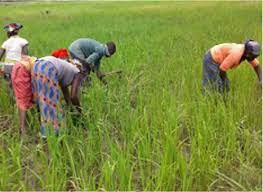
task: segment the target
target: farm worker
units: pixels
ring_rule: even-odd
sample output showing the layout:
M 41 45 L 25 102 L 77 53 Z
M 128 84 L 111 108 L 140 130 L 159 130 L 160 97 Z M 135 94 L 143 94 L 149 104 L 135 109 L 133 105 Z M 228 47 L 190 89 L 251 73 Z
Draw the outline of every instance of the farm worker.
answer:
M 16 61 L 20 61 L 21 59 L 21 55 L 27 55 L 28 53 L 28 47 L 29 43 L 26 39 L 22 38 L 18 35 L 19 30 L 24 26 L 18 23 L 11 23 L 5 26 L 4 25 L 4 29 L 7 33 L 8 38 L 2 45 L 0 49 L 0 60 L 2 59 L 5 54 L 5 64 L 1 66 L 0 67 L 1 69 L 4 73 L 5 79 L 9 81 L 10 88 L 11 86 L 11 77 L 12 69 Z
M 205 54 L 203 62 L 203 86 L 204 90 L 211 88 L 221 93 L 228 92 L 230 88 L 229 83 L 226 72 L 230 69 L 236 68 L 242 61 L 247 60 L 249 64 L 253 67 L 258 77 L 260 84 L 262 85 L 262 76 L 261 68 L 259 62 L 256 58 L 260 55 L 260 47 L 259 43 L 253 40 L 248 40 L 243 44 L 229 43 L 225 43 L 217 45 L 208 50 Z
M 20 61 L 16 61 L 15 66 L 14 64 L 11 77 L 16 102 L 19 112 L 20 129 L 20 133 L 24 135 L 26 132 L 25 124 L 26 120 L 26 111 L 31 108 L 33 107 L 33 96 L 32 92 L 31 75 L 31 70 L 33 66 L 36 59 L 35 57 L 26 56 L 22 55 Z
M 73 104 L 76 108 L 80 115 L 81 112 L 80 103 L 78 96 L 78 92 L 80 84 L 81 75 L 80 71 L 77 67 L 66 61 L 52 56 L 47 56 L 37 60 L 35 63 L 31 73 L 33 93 L 34 100 L 40 110 L 41 122 L 41 135 L 44 139 L 48 134 L 47 127 L 52 126 L 55 130 L 55 134 L 58 135 L 60 126 L 60 120 L 59 116 L 62 112 L 59 101 L 60 101 L 60 93 L 59 88 L 61 88 L 63 94 L 66 102 L 68 105 Z M 71 86 L 71 91 L 69 92 L 68 86 Z
M 105 44 L 103 44 L 95 40 L 87 38 L 82 38 L 75 40 L 69 47 L 69 51 L 72 58 L 75 59 L 79 60 L 82 64 L 82 70 L 81 70 L 84 75 L 84 77 L 87 77 L 91 71 L 95 72 L 100 81 L 102 81 L 106 86 L 107 82 L 103 79 L 105 75 L 105 74 L 100 71 L 100 61 L 104 56 L 107 57 L 111 57 L 116 51 L 116 46 L 114 42 L 108 42 Z

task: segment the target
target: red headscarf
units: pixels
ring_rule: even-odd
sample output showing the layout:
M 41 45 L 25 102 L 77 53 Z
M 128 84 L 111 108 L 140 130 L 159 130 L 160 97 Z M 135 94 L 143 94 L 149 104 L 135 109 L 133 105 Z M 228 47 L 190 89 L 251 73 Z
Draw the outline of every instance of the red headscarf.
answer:
M 54 51 L 53 51 L 51 55 L 57 58 L 66 59 L 67 59 L 69 58 L 69 54 L 67 49 L 65 48 L 60 48 L 62 49 L 58 49 Z

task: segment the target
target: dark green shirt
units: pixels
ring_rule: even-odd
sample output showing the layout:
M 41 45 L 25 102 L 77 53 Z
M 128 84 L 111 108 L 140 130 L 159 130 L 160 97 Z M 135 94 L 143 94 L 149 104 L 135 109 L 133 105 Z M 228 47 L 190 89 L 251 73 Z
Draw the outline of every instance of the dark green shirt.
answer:
M 95 40 L 87 38 L 80 38 L 75 41 L 69 46 L 69 50 L 72 56 L 77 58 L 78 59 L 86 61 L 83 64 L 83 69 L 84 73 L 86 71 L 88 67 L 90 67 L 96 71 L 98 71 L 100 66 L 100 61 L 102 57 L 107 55 L 107 49 L 106 45 L 99 42 Z M 92 66 L 87 66 L 90 65 Z

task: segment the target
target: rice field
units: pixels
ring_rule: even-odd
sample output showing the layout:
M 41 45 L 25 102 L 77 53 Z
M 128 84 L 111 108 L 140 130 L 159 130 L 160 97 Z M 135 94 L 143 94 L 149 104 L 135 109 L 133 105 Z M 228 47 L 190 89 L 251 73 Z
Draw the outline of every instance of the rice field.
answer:
M 27 135 L 23 137 L 19 136 L 18 112 L 14 102 L 8 97 L 5 82 L 1 77 L 0 85 L 0 190 L 81 190 L 104 191 L 116 190 L 179 191 L 198 191 L 202 190 L 217 191 L 262 191 L 262 102 L 261 89 L 253 69 L 245 62 L 236 69 L 228 73 L 232 88 L 225 103 L 218 94 L 204 97 L 201 92 L 203 54 L 213 45 L 225 42 L 241 43 L 249 37 L 262 43 L 262 1 L 240 2 L 179 2 L 112 2 L 52 3 L 32 3 L 0 4 L 0 26 L 15 21 L 25 25 L 20 34 L 30 42 L 29 55 L 40 57 L 48 55 L 55 49 L 68 46 L 76 39 L 83 37 L 93 38 L 101 42 L 114 41 L 117 46 L 117 53 L 111 58 L 103 58 L 101 66 L 101 71 L 123 70 L 122 77 L 109 77 L 107 90 L 92 74 L 92 85 L 84 87 L 81 94 L 81 103 L 84 114 L 74 126 L 69 112 L 65 107 L 66 115 L 61 129 L 62 133 L 58 138 L 52 136 L 48 138 L 49 153 L 46 155 L 44 144 L 39 137 L 39 125 L 35 109 L 29 113 Z M 7 38 L 3 30 L 0 35 L 1 43 Z

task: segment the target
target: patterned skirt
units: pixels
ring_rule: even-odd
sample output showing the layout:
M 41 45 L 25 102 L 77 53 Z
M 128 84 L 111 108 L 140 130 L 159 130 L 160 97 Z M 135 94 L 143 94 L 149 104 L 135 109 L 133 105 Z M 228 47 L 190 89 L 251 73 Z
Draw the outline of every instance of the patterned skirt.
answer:
M 27 70 L 21 63 L 17 62 L 14 66 L 12 72 L 12 82 L 13 88 L 15 95 L 16 102 L 19 109 L 25 110 L 29 109 L 33 107 L 33 96 L 32 91 L 31 76 L 30 71 Z
M 33 68 L 31 76 L 32 80 L 32 89 L 34 100 L 40 111 L 41 119 L 41 133 L 42 137 L 46 137 L 48 133 L 48 127 L 53 127 L 55 130 L 55 134 L 58 135 L 60 126 L 59 121 L 59 114 L 61 111 L 59 104 L 60 93 L 59 88 L 59 79 L 57 70 L 54 65 L 54 64 L 49 61 L 41 60 L 37 60 Z

